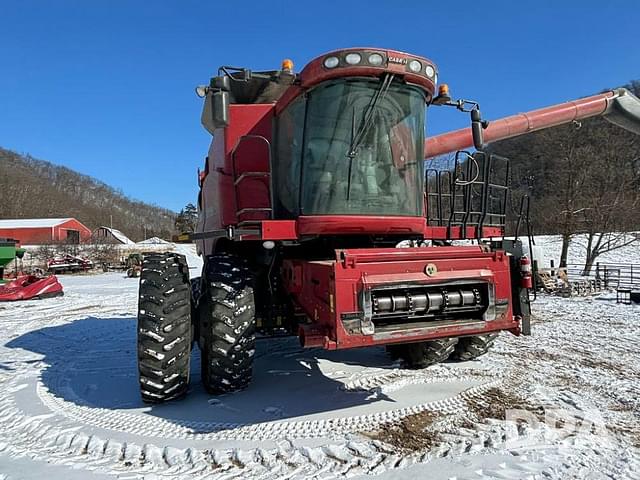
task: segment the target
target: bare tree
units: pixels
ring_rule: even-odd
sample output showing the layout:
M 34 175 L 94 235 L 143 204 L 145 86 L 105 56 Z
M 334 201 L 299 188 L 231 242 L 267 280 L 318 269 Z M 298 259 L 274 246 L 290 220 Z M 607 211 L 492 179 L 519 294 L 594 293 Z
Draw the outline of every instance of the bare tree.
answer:
M 640 137 L 612 125 L 602 119 L 596 118 L 582 122 L 541 131 L 521 137 L 492 144 L 491 150 L 512 159 L 513 184 L 517 193 L 529 193 L 533 197 L 532 208 L 532 222 L 537 232 L 561 235 L 563 242 L 560 261 L 561 267 L 566 265 L 570 243 L 580 234 L 586 253 L 584 273 L 589 274 L 594 263 L 603 253 L 621 248 L 638 240 L 638 234 L 628 233 L 640 230 L 640 219 L 637 214 L 640 209 Z M 640 82 L 633 82 L 626 87 L 638 91 Z M 530 188 L 523 179 L 531 179 Z
M 538 162 L 537 173 L 534 177 L 533 190 L 537 195 L 537 201 L 534 208 L 534 222 L 545 231 L 561 234 L 562 244 L 559 266 L 566 267 L 569 247 L 574 236 L 582 228 L 582 195 L 589 180 L 590 173 L 588 152 L 578 133 L 579 125 L 569 125 L 563 127 L 539 132 L 536 136 L 531 151 L 535 153 L 534 161 Z
M 581 233 L 586 233 L 586 258 L 583 274 L 588 276 L 596 259 L 604 253 L 618 249 L 638 241 L 638 235 L 629 233 L 638 227 L 636 215 L 640 208 L 640 139 L 604 122 L 592 122 L 585 127 L 584 137 L 589 163 L 585 168 L 588 175 L 580 198 L 582 223 Z

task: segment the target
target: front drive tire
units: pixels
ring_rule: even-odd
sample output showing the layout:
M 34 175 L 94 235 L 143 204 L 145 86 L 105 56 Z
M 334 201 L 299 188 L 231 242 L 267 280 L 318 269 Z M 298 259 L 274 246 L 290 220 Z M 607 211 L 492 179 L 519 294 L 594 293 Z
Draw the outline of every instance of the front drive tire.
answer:
M 432 365 L 442 362 L 449 358 L 454 351 L 458 338 L 446 338 L 442 339 L 413 343 L 387 345 L 387 352 L 395 359 L 401 358 L 408 368 L 417 369 L 425 368 Z
M 202 380 L 207 392 L 214 394 L 229 393 L 247 388 L 252 376 L 252 366 L 255 347 L 255 305 L 253 287 L 254 279 L 244 260 L 236 256 L 225 254 L 218 254 L 207 257 L 205 267 L 205 277 L 202 284 L 203 288 L 199 312 L 200 318 L 200 327 L 202 370 Z
M 451 360 L 463 361 L 467 361 L 475 359 L 483 355 L 488 352 L 498 335 L 496 332 L 491 334 L 465 337 L 460 338 L 451 356 Z
M 145 254 L 140 277 L 137 334 L 138 365 L 140 389 L 143 401 L 150 403 L 160 403 L 183 396 L 188 390 L 192 330 L 191 323 L 191 300 L 188 267 L 184 256 L 173 253 Z

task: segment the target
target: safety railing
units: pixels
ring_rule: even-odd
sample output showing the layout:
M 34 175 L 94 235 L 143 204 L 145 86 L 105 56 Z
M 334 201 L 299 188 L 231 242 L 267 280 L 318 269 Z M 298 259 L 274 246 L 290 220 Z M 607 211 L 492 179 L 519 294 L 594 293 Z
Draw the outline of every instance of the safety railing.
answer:
M 504 227 L 506 222 L 506 210 L 509 186 L 508 184 L 510 167 L 508 159 L 478 151 L 473 153 L 462 151 L 456 154 L 453 170 L 428 169 L 426 173 L 427 213 L 428 224 L 435 226 L 460 227 L 462 232 L 466 232 L 467 227 L 474 227 L 479 236 L 483 227 Z

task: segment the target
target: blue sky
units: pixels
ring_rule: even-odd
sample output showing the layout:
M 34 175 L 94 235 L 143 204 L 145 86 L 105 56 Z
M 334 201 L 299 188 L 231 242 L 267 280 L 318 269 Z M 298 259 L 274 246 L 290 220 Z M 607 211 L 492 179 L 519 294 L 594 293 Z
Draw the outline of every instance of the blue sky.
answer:
M 192 91 L 195 85 L 205 83 L 223 63 L 258 69 L 277 69 L 283 58 L 293 58 L 297 71 L 313 58 L 331 49 L 354 46 L 376 46 L 401 50 L 432 58 L 440 68 L 440 80 L 449 83 L 454 96 L 477 99 L 486 118 L 490 119 L 586 95 L 640 78 L 640 47 L 638 43 L 637 17 L 628 1 L 474 1 L 258 1 L 177 1 L 59 0 L 55 1 L 2 0 L 0 8 L 0 145 L 92 175 L 131 196 L 176 210 L 196 199 L 196 168 L 202 164 L 211 137 L 200 127 L 201 102 Z M 432 108 L 427 118 L 429 134 L 467 126 L 467 115 Z

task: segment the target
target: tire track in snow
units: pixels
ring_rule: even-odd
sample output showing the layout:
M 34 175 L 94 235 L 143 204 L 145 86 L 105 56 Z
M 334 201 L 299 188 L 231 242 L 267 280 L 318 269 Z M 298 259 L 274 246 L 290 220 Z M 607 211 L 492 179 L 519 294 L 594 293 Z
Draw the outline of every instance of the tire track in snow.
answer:
M 81 465 L 86 468 L 104 471 L 128 471 L 132 473 L 154 473 L 163 476 L 196 474 L 196 478 L 206 478 L 214 473 L 217 478 L 245 478 L 250 471 L 253 478 L 304 478 L 322 473 L 340 474 L 375 471 L 385 464 L 394 463 L 397 457 L 378 441 L 363 442 L 349 441 L 345 443 L 319 447 L 295 446 L 290 440 L 271 451 L 259 448 L 248 450 L 209 451 L 192 448 L 175 448 L 106 439 L 85 432 L 90 424 L 84 416 L 71 415 L 79 424 L 61 428 L 56 420 L 59 412 L 49 414 L 29 416 L 17 405 L 13 394 L 0 399 L 0 422 L 4 437 L 0 444 L 0 451 L 14 455 L 25 455 L 69 465 Z M 454 397 L 385 413 L 341 419 L 344 421 L 283 422 L 275 428 L 271 425 L 237 426 L 233 430 L 205 435 L 180 433 L 188 438 L 212 439 L 229 438 L 244 438 L 256 440 L 268 438 L 313 438 L 330 434 L 354 432 L 377 427 L 387 422 L 397 421 L 405 416 L 428 410 L 442 414 L 450 414 L 460 411 L 470 399 L 481 397 L 485 391 L 500 382 L 493 381 L 470 389 Z M 142 425 L 145 419 L 139 418 L 131 433 L 147 436 L 154 435 Z M 27 387 L 23 384 L 13 388 L 12 394 Z M 106 428 L 111 424 L 107 421 L 95 427 Z M 101 408 L 97 415 L 106 413 Z M 185 429 L 192 426 L 177 426 Z
M 91 407 L 60 399 L 42 385 L 36 386 L 34 377 L 49 366 L 44 362 L 30 363 L 34 353 L 3 348 L 2 355 L 12 369 L 1 373 L 2 391 L 0 398 L 0 450 L 10 455 L 28 456 L 89 471 L 94 470 L 136 478 L 143 475 L 153 478 L 258 478 L 265 480 L 371 474 L 423 464 L 428 464 L 439 457 L 461 457 L 467 462 L 475 453 L 507 452 L 502 444 L 508 424 L 497 421 L 478 422 L 470 429 L 453 428 L 443 444 L 426 453 L 401 455 L 383 444 L 356 436 L 359 427 L 367 430 L 394 421 L 393 415 L 353 420 L 341 426 L 338 435 L 330 424 L 329 434 L 334 438 L 317 447 L 302 446 L 296 439 L 313 438 L 315 428 L 327 428 L 312 423 L 306 428 L 293 422 L 280 422 L 291 441 L 279 441 L 276 448 L 257 448 L 209 450 L 168 447 L 173 439 L 216 439 L 217 434 L 244 431 L 248 438 L 267 438 L 277 430 L 257 430 L 257 437 L 246 429 L 252 425 L 232 424 L 230 432 L 198 431 L 190 422 L 169 426 L 172 437 L 150 438 L 126 442 L 107 432 L 95 432 L 98 427 L 85 422 L 83 415 L 92 416 Z M 625 402 L 628 412 L 610 412 L 611 420 L 633 429 L 639 424 L 630 417 L 638 413 L 637 350 L 639 323 L 630 318 L 620 327 L 611 326 L 615 316 L 637 312 L 609 306 L 588 310 L 582 316 L 573 311 L 582 303 L 558 299 L 551 301 L 545 324 L 534 325 L 535 337 L 518 339 L 502 336 L 495 352 L 484 359 L 456 369 L 444 365 L 428 370 L 440 382 L 446 377 L 460 379 L 503 378 L 502 388 L 518 391 L 548 406 L 573 406 L 578 415 L 593 403 L 602 409 L 606 400 Z M 541 474 L 550 479 L 587 477 L 594 471 L 613 478 L 637 478 L 640 465 L 637 449 L 621 437 L 601 440 L 584 436 L 560 441 L 546 440 L 545 444 L 520 451 L 517 464 L 487 468 L 457 478 L 536 478 Z M 2 338 L 12 338 L 17 333 L 60 324 L 84 315 L 117 316 L 129 310 L 115 299 L 101 301 L 103 312 L 93 311 L 98 303 L 86 298 L 87 312 L 80 309 L 63 318 L 55 309 L 43 309 L 22 324 L 27 309 L 11 314 L 11 327 L 0 326 Z M 378 393 L 430 381 L 408 372 L 364 368 L 373 373 L 346 379 L 343 389 L 347 392 Z M 43 404 L 54 409 L 45 414 L 28 412 L 19 400 L 26 387 L 34 399 L 40 393 Z M 451 400 L 427 406 L 439 414 L 465 415 L 466 404 Z M 77 367 L 81 367 L 91 356 L 82 345 L 69 351 Z M 165 425 L 140 426 L 144 436 L 164 431 Z M 560 385 L 560 375 L 574 378 L 575 384 Z M 93 355 L 109 355 L 116 351 L 106 348 L 93 351 Z M 540 430 L 530 429 L 523 433 L 525 439 L 540 434 Z M 64 338 L 48 337 L 42 341 L 61 341 L 59 348 L 65 348 Z M 397 412 L 398 417 L 420 411 L 408 408 Z M 111 418 L 117 428 L 122 427 L 122 419 L 116 415 Z M 466 397 L 481 400 L 484 389 Z M 109 328 L 95 333 L 107 339 Z M 276 348 L 264 354 L 286 355 Z M 293 349 L 286 356 L 300 356 L 299 350 Z M 216 426 L 215 422 L 199 422 L 208 428 Z M 74 414 L 69 414 L 65 402 L 70 403 Z
M 357 416 L 333 418 L 326 420 L 292 421 L 267 422 L 254 424 L 205 422 L 174 419 L 168 420 L 154 416 L 132 414 L 116 410 L 83 406 L 62 399 L 50 393 L 46 387 L 39 382 L 36 388 L 37 393 L 44 404 L 52 411 L 71 418 L 85 425 L 144 436 L 164 438 L 204 440 L 247 440 L 256 441 L 286 438 L 316 438 L 376 429 L 382 424 L 398 421 L 406 416 L 427 411 L 450 414 L 464 408 L 468 399 L 473 398 L 498 385 L 501 380 L 493 380 L 469 389 L 453 397 L 399 409 Z M 425 379 L 424 383 L 435 383 L 434 379 Z M 462 377 L 454 381 L 464 381 Z

